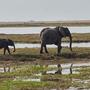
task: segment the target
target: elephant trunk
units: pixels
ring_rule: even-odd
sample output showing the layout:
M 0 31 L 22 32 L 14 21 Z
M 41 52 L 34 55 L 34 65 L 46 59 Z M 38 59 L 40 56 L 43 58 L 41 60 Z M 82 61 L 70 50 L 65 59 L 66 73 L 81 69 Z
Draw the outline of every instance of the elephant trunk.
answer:
M 70 49 L 72 52 L 72 36 L 71 35 L 69 36 L 70 40 Z
M 15 45 L 13 45 L 14 49 L 13 52 L 15 52 Z

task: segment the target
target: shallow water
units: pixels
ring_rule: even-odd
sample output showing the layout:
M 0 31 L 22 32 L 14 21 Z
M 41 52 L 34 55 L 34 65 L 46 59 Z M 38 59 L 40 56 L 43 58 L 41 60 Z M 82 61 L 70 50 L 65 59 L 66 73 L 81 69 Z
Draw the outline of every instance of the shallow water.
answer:
M 16 48 L 40 48 L 41 45 L 39 44 L 26 43 L 15 43 Z M 72 47 L 90 47 L 90 42 L 86 42 L 88 43 L 72 43 Z M 64 43 L 60 44 L 64 47 L 69 47 L 69 43 L 62 42 Z M 54 45 L 47 45 L 48 48 L 56 48 L 58 46 Z
M 73 66 L 72 70 L 73 74 L 78 73 L 80 73 L 74 70 L 79 69 L 80 69 L 80 67 L 84 66 L 85 67 L 90 66 L 90 63 L 79 63 L 81 64 L 76 63 L 78 64 L 73 64 Z M 62 70 L 62 74 L 70 74 L 70 71 L 71 63 L 67 63 L 69 64 L 61 64 Z M 47 71 L 48 75 L 49 73 L 56 74 L 54 73 L 58 70 L 56 68 L 55 70 Z M 57 67 L 57 65 L 50 65 L 47 67 Z
M 44 28 L 46 27 L 22 27 L 24 28 L 20 27 L 22 28 L 18 27 L 20 28 L 0 28 L 0 33 L 13 34 L 30 34 L 35 33 L 33 34 L 37 33 L 41 33 L 39 32 Z M 68 27 L 71 33 L 90 33 L 90 27 Z

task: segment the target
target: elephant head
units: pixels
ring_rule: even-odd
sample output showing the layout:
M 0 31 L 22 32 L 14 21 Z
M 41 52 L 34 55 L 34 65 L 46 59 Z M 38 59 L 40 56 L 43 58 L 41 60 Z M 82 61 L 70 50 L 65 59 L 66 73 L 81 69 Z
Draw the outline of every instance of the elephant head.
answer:
M 70 39 L 70 49 L 72 52 L 72 37 L 70 32 L 68 28 L 62 27 L 57 27 L 57 29 L 58 29 L 61 36 L 64 37 L 69 37 Z
M 8 46 L 13 46 L 14 48 L 13 52 L 15 52 L 15 46 L 13 41 L 9 39 L 7 40 L 8 42 Z

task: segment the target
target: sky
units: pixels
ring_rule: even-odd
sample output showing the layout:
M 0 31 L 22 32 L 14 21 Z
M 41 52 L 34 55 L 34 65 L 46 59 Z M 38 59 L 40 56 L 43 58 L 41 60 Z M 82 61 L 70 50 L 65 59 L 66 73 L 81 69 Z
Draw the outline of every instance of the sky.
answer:
M 0 0 L 0 21 L 32 21 L 32 20 L 36 21 L 40 20 L 45 21 L 50 20 L 54 21 L 52 20 L 90 20 L 90 0 Z

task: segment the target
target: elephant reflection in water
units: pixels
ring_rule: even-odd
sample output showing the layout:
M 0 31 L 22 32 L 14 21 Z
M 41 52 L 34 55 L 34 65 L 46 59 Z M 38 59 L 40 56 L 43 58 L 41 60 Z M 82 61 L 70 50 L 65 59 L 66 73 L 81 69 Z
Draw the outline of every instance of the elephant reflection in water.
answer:
M 61 64 L 59 64 L 57 65 L 58 69 L 55 73 L 56 74 L 62 74 L 62 69 Z
M 72 52 L 72 37 L 70 32 L 68 28 L 62 27 L 58 27 L 60 26 L 53 28 L 44 28 L 40 33 L 41 42 L 41 46 L 40 53 L 43 53 L 43 46 L 45 48 L 45 52 L 48 53 L 46 45 L 49 44 L 54 44 L 58 46 L 58 48 L 57 52 L 59 55 L 62 47 L 61 44 L 61 39 L 64 37 L 69 37 L 70 39 L 70 49 Z
M 10 55 L 11 54 L 9 48 L 9 46 L 13 46 L 14 47 L 14 51 L 12 52 L 15 52 L 15 46 L 13 41 L 9 39 L 0 39 L 0 49 L 4 48 L 4 56 L 6 52 L 6 49 Z

